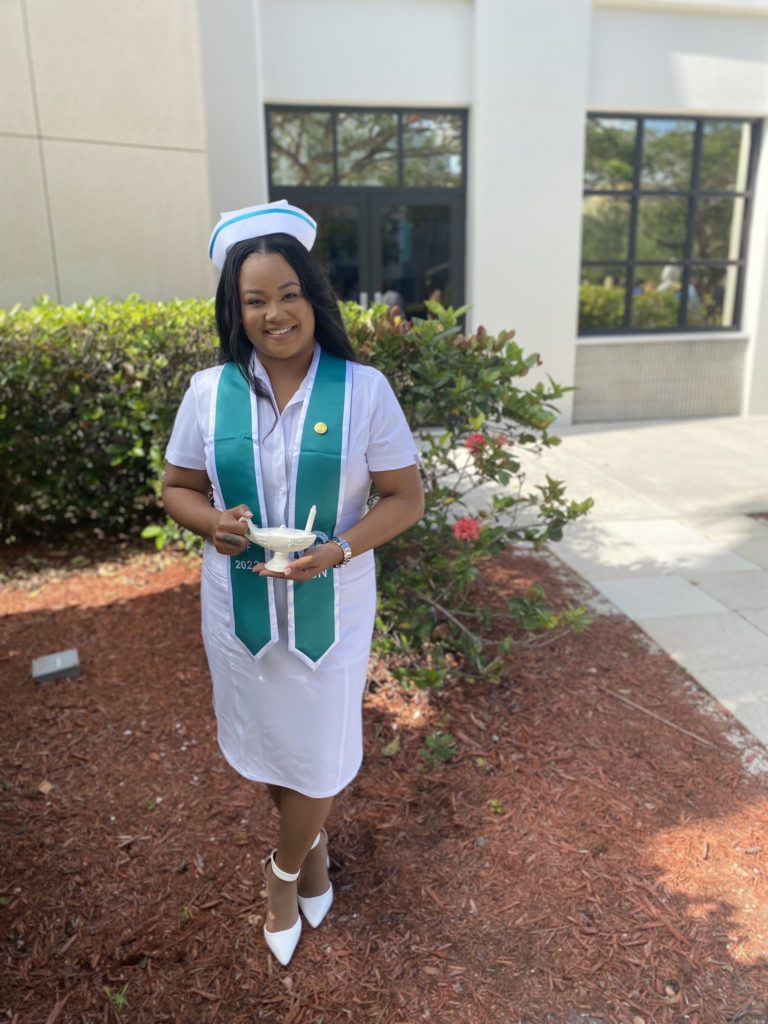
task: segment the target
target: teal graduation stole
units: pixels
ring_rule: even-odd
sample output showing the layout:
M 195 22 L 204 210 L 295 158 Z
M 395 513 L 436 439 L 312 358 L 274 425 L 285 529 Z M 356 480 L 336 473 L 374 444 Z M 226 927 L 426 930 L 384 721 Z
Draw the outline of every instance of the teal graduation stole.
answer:
M 351 390 L 351 364 L 321 350 L 315 374 L 301 411 L 293 454 L 287 523 L 291 528 L 303 528 L 313 503 L 317 508 L 314 532 L 324 541 L 336 534 L 343 500 Z M 220 493 L 227 509 L 243 502 L 251 509 L 255 526 L 267 526 L 258 441 L 258 417 L 256 397 L 235 363 L 227 363 L 222 368 L 215 399 L 214 458 Z M 288 582 L 289 650 L 314 669 L 338 640 L 338 574 L 332 570 L 306 583 Z M 265 561 L 265 552 L 254 545 L 246 553 L 228 559 L 234 633 L 254 657 L 259 657 L 277 641 L 277 625 L 273 592 L 274 580 L 251 572 L 252 561 Z
M 261 482 L 258 444 L 254 444 L 254 437 L 258 438 L 258 425 L 256 417 L 256 403 L 251 401 L 251 389 L 235 363 L 224 364 L 219 378 L 215 399 L 214 458 L 219 489 L 226 509 L 244 503 L 250 509 L 256 526 L 268 526 Z M 266 560 L 264 549 L 254 545 L 238 556 L 229 557 L 229 575 L 233 625 L 233 632 L 254 656 L 262 655 L 276 640 L 277 625 L 272 580 L 251 571 L 253 562 Z M 245 558 L 252 553 L 254 558 Z

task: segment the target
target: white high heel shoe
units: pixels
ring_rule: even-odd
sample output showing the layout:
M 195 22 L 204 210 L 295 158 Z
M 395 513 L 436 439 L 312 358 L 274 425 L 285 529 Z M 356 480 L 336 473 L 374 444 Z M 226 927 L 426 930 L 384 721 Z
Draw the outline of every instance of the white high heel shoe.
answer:
M 285 967 L 289 963 L 300 939 L 302 928 L 302 924 L 300 914 L 296 921 L 290 928 L 274 932 L 268 931 L 265 924 L 263 928 L 264 937 L 268 947 L 280 963 Z M 287 882 L 295 882 L 298 878 L 300 872 L 290 873 L 279 868 L 275 860 L 276 850 L 273 850 L 265 863 L 265 878 L 267 865 L 271 865 L 272 870 L 276 877 Z
M 311 897 L 303 897 L 298 894 L 298 904 L 301 912 L 311 927 L 317 928 L 325 917 L 333 902 L 333 887 L 330 882 L 328 889 L 319 896 Z M 326 844 L 326 852 L 328 839 L 326 830 L 322 828 L 310 849 L 315 849 L 320 842 L 321 836 L 325 836 Z M 330 868 L 330 860 L 326 853 L 326 866 Z

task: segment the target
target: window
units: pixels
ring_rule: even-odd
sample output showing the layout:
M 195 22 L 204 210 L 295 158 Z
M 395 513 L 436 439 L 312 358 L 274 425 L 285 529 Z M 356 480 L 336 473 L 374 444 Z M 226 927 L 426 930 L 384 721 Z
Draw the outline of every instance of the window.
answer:
M 313 251 L 340 299 L 395 304 L 408 316 L 427 316 L 427 299 L 458 307 L 464 303 L 464 281 L 468 112 L 455 109 L 298 107 L 272 104 L 266 109 L 268 136 L 269 195 L 271 200 L 286 199 L 306 210 L 319 224 L 318 241 Z
M 464 112 L 434 111 L 297 108 L 272 107 L 267 109 L 269 150 L 270 187 L 326 187 L 463 188 L 466 118 Z
M 587 119 L 583 209 L 579 330 L 581 334 L 734 328 L 739 326 L 744 267 L 744 251 L 758 141 L 759 123 L 741 120 L 592 114 Z

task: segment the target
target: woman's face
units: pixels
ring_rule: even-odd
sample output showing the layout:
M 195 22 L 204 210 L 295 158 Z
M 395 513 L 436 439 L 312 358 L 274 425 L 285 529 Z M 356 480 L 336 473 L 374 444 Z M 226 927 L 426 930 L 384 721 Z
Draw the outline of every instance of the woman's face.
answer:
M 283 256 L 276 254 L 252 254 L 242 264 L 239 280 L 239 292 L 241 321 L 246 334 L 265 368 L 279 364 L 307 364 L 311 361 L 314 345 L 315 319 L 312 304 L 303 296 L 297 274 Z

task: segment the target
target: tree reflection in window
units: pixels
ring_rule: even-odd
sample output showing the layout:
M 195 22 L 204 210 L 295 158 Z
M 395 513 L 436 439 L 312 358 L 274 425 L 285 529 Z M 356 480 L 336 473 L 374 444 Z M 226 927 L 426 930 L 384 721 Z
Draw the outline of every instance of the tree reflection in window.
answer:
M 404 185 L 422 187 L 456 187 L 462 184 L 462 125 L 459 116 L 448 114 L 419 114 L 409 113 L 403 115 Z
M 338 113 L 337 118 L 337 142 L 338 180 L 339 185 L 376 186 L 396 186 L 398 182 L 398 121 L 396 113 Z
M 738 326 L 738 299 L 744 267 L 743 242 L 751 197 L 750 178 L 757 132 L 756 122 L 719 119 L 590 115 L 587 120 L 582 225 L 582 267 L 578 329 L 583 332 L 722 327 Z
M 641 260 L 668 260 L 681 261 L 684 257 L 688 221 L 689 203 L 687 197 L 663 195 L 639 195 L 637 207 L 636 259 Z
M 603 195 L 590 195 L 585 197 L 583 204 L 582 252 L 584 260 L 592 261 L 594 254 L 599 253 L 601 261 L 626 260 L 629 245 L 630 203 L 627 199 Z
M 700 189 L 717 191 L 721 190 L 743 192 L 747 187 L 751 133 L 749 123 L 714 121 L 705 123 L 703 127 L 701 168 L 699 178 Z
M 331 114 L 320 112 L 285 113 L 280 111 L 271 111 L 269 121 L 271 169 L 272 182 L 276 185 L 292 186 L 303 185 L 327 185 L 333 183 L 333 144 Z
M 277 107 L 267 109 L 271 187 L 305 186 L 449 188 L 462 188 L 464 184 L 464 114 L 445 111 L 366 110 L 316 109 L 305 110 Z
M 636 122 L 632 120 L 601 118 L 588 119 L 587 129 L 585 180 L 585 187 L 592 188 L 631 189 L 633 184 L 636 142 Z
M 695 122 L 687 120 L 679 121 L 668 119 L 647 119 L 644 123 L 642 152 L 641 187 L 645 189 L 666 190 L 686 190 L 691 188 L 695 134 Z

